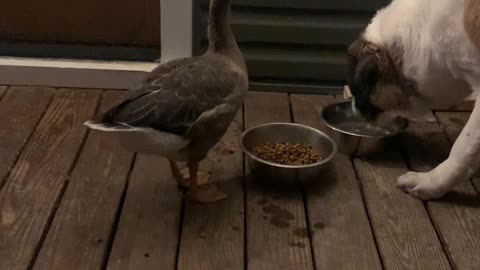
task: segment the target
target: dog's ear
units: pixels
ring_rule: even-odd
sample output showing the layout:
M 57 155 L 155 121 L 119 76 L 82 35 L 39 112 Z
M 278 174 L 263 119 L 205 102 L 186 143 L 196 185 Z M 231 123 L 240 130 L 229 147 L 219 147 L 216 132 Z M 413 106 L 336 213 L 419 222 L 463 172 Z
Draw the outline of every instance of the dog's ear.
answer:
M 377 110 L 373 107 L 370 101 L 372 95 L 377 83 L 379 74 L 379 69 L 378 65 L 376 61 L 375 55 L 370 55 L 360 60 L 356 59 L 351 59 L 350 68 L 349 83 L 350 89 L 355 99 L 355 105 L 363 114 L 368 115 L 374 114 Z
M 371 55 L 358 62 L 353 73 L 352 83 L 358 88 L 364 90 L 369 90 L 368 92 L 373 89 L 378 80 L 379 70 L 375 57 L 375 55 Z

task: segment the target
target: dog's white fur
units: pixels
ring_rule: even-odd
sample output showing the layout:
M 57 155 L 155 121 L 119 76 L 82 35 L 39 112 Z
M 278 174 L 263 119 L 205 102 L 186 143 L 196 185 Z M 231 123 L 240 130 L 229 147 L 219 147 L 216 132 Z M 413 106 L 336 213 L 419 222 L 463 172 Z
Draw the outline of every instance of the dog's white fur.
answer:
M 474 99 L 479 105 L 480 91 L 480 50 L 472 42 L 466 33 L 463 20 L 464 14 L 464 0 L 394 0 L 391 4 L 378 12 L 365 31 L 364 36 L 366 40 L 378 45 L 386 47 L 395 43 L 403 48 L 403 72 L 409 78 L 414 80 L 417 84 L 419 94 L 426 103 L 433 106 L 437 105 L 456 104 L 468 99 Z M 480 106 L 475 106 L 467 124 L 454 144 L 448 159 L 429 172 L 423 173 L 410 172 L 400 177 L 397 183 L 403 190 L 419 198 L 427 200 L 441 197 L 460 181 L 468 180 L 480 166 Z

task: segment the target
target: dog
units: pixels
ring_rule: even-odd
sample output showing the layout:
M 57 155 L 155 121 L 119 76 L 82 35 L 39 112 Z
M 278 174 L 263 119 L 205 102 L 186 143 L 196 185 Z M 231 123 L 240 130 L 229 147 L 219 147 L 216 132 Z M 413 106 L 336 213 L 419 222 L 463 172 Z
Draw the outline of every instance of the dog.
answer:
M 348 47 L 349 69 L 347 83 L 352 93 L 356 110 L 366 116 L 376 116 L 389 112 L 403 112 L 406 117 L 419 113 L 434 106 L 447 105 L 455 105 L 466 100 L 475 100 L 478 104 L 480 96 L 480 0 L 393 0 L 389 5 L 379 10 L 359 37 Z M 458 182 L 468 180 L 480 168 L 480 106 L 475 106 L 468 122 L 455 142 L 447 159 L 432 170 L 424 173 L 409 172 L 397 178 L 397 186 L 404 191 L 422 200 L 428 200 L 440 198 L 454 187 Z

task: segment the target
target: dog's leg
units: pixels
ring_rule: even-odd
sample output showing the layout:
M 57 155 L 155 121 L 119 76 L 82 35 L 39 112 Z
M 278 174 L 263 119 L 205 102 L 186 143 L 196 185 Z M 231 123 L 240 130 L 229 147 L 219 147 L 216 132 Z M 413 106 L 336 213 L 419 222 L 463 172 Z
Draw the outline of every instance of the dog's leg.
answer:
M 452 189 L 454 185 L 461 181 L 465 181 L 472 177 L 480 166 L 480 98 L 477 98 L 476 105 L 468 121 L 452 148 L 448 159 L 429 172 L 421 173 L 409 172 L 398 179 L 397 183 L 398 187 L 416 197 L 425 200 L 440 198 L 446 193 Z

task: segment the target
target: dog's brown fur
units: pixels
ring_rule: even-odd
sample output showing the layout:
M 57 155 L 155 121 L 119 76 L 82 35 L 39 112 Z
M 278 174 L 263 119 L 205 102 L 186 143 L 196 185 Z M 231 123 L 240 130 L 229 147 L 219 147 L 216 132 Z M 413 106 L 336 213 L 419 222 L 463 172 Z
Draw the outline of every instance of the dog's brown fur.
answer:
M 351 68 L 357 68 L 358 63 L 367 58 L 373 58 L 378 68 L 377 80 L 370 95 L 369 100 L 372 105 L 382 110 L 406 110 L 410 104 L 409 98 L 417 94 L 415 82 L 408 79 L 403 72 L 403 50 L 401 46 L 395 44 L 390 47 L 384 47 L 376 45 L 360 37 L 350 45 L 348 52 L 351 57 L 355 59 L 356 64 L 351 65 Z M 467 34 L 476 47 L 480 49 L 480 0 L 465 0 L 464 9 L 464 26 Z
M 370 102 L 375 106 L 383 110 L 392 109 L 407 109 L 409 102 L 409 97 L 414 91 L 414 83 L 407 79 L 403 72 L 403 49 L 399 46 L 395 45 L 388 48 L 378 46 L 359 37 L 349 48 L 348 54 L 359 62 L 373 55 L 379 72 L 375 89 L 370 96 Z
M 480 49 L 480 0 L 465 0 L 464 21 L 464 26 L 467 34 L 472 42 Z

